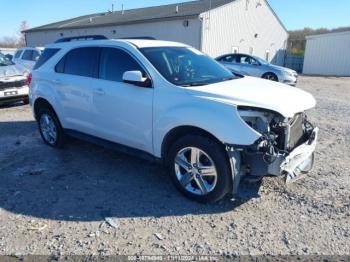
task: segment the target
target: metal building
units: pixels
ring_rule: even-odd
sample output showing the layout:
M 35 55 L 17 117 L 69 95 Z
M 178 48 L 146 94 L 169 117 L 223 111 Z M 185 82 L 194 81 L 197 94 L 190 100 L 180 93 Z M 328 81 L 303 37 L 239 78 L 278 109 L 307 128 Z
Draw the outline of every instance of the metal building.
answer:
M 153 37 L 157 39 L 183 42 L 201 50 L 214 57 L 227 53 L 234 52 L 248 53 L 256 55 L 278 64 L 283 64 L 288 35 L 287 31 L 266 0 L 202 0 L 161 6 L 94 14 L 75 18 L 30 29 L 25 31 L 27 46 L 43 46 L 63 37 L 82 35 L 104 35 L 109 38 L 146 37 Z
M 350 76 L 350 31 L 345 32 L 333 33 L 319 35 L 309 36 L 306 38 L 307 40 L 304 63 L 304 67 L 303 72 L 305 74 L 317 75 L 340 76 Z

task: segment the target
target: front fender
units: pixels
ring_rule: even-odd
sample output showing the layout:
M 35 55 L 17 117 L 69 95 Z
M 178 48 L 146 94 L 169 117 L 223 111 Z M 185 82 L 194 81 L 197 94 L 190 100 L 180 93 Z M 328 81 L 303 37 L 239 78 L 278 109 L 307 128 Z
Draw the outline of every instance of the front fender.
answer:
M 191 104 L 181 105 L 166 111 L 158 116 L 154 122 L 154 152 L 157 157 L 161 157 L 161 148 L 163 140 L 168 133 L 175 128 L 183 126 L 190 126 L 199 128 L 204 130 L 211 134 L 223 143 L 235 145 L 252 145 L 261 135 L 249 127 L 240 117 L 235 106 L 213 101 L 208 101 L 205 104 L 193 102 Z

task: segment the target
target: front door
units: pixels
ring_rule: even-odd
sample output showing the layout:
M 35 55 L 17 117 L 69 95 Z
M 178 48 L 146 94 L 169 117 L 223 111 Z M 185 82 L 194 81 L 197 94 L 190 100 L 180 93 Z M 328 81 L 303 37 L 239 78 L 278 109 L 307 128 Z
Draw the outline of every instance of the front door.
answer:
M 237 60 L 240 66 L 240 70 L 250 76 L 260 77 L 260 65 L 257 60 L 250 56 L 246 55 L 239 55 L 237 58 Z
M 145 71 L 140 65 L 128 52 L 118 48 L 106 47 L 101 49 L 99 71 L 99 80 L 93 82 L 93 112 L 96 135 L 102 138 L 124 145 L 143 150 L 151 153 L 153 152 L 152 129 L 152 122 L 153 88 L 142 87 L 123 82 L 122 78 L 125 71 L 140 71 L 145 75 Z

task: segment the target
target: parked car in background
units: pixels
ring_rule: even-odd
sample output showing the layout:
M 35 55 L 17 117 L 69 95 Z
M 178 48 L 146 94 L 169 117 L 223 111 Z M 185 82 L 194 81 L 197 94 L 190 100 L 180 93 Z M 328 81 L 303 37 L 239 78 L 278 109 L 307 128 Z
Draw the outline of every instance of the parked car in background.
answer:
M 252 77 L 237 78 L 230 71 L 210 57 L 187 45 L 173 42 L 150 40 L 101 40 L 71 41 L 65 38 L 65 41 L 48 45 L 32 71 L 32 80 L 30 84 L 30 101 L 43 141 L 51 147 L 59 147 L 63 145 L 66 135 L 74 136 L 140 156 L 160 160 L 165 164 L 176 187 L 187 197 L 202 202 L 211 202 L 219 200 L 229 193 L 236 194 L 242 177 L 246 175 L 252 176 L 256 179 L 268 175 L 285 177 L 289 181 L 293 181 L 302 174 L 311 170 L 318 131 L 307 119 L 305 111 L 314 107 L 316 102 L 312 95 L 304 91 L 285 85 Z
M 27 82 L 27 76 L 29 76 L 29 71 L 21 65 L 16 65 L 11 61 L 4 55 L 0 52 L 0 104 L 11 102 L 24 101 L 22 102 L 28 103 L 28 91 L 29 93 Z
M 36 62 L 39 58 L 41 54 L 41 50 L 42 49 L 36 48 L 24 47 L 26 48 L 21 48 L 17 50 L 12 60 L 15 63 L 23 66 L 29 70 L 32 70 Z
M 298 75 L 296 71 L 284 67 L 273 65 L 260 57 L 244 54 L 227 54 L 221 56 L 215 59 L 224 65 L 228 68 L 236 71 L 243 75 L 253 76 L 279 82 L 294 86 L 297 84 Z
M 5 56 L 8 60 L 12 61 L 13 57 L 13 55 L 9 54 L 5 54 Z

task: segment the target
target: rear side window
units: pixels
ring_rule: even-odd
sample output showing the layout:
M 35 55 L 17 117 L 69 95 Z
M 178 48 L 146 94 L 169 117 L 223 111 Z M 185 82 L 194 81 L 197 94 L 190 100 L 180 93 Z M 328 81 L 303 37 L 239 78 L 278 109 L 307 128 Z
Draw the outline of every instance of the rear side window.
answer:
M 235 56 L 233 55 L 227 55 L 229 56 L 225 56 L 220 59 L 220 61 L 227 62 L 233 62 L 235 60 Z
M 32 59 L 33 55 L 33 51 L 31 50 L 25 50 L 23 56 L 22 55 L 22 60 L 33 61 Z
M 53 56 L 61 49 L 53 48 L 47 48 L 49 49 L 45 49 L 41 56 L 40 56 L 38 61 L 36 63 L 33 69 L 34 70 L 38 69 L 39 68 L 44 64 Z
M 102 79 L 111 81 L 122 82 L 123 74 L 127 71 L 140 71 L 144 74 L 144 71 L 135 59 L 130 55 L 124 51 L 116 48 L 102 48 L 100 62 L 99 78 Z
M 63 73 L 68 74 L 89 77 L 97 77 L 97 63 L 99 56 L 99 48 L 95 47 L 85 47 L 83 48 L 78 48 L 73 50 L 66 54 L 56 66 L 55 70 L 59 73 Z
M 16 59 L 19 58 L 23 51 L 21 50 L 20 50 L 16 52 L 15 57 Z

